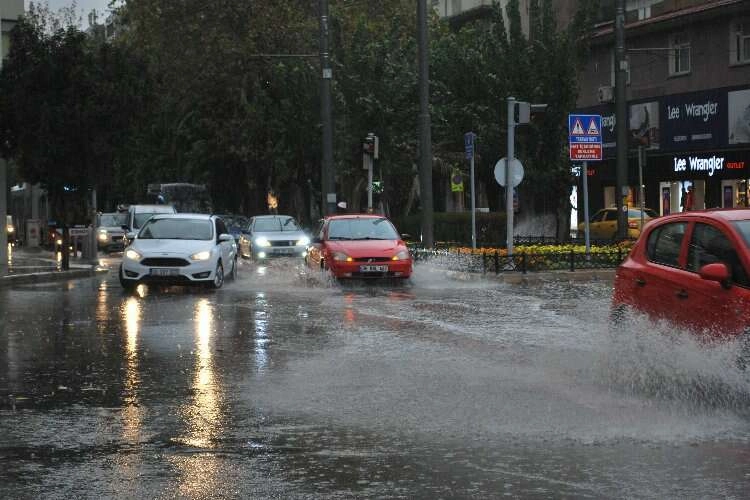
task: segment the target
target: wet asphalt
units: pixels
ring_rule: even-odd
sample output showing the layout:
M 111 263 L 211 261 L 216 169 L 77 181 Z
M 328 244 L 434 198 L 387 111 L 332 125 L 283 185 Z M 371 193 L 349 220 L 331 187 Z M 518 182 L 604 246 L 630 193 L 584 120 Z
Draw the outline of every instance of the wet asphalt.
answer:
M 243 263 L 239 277 L 220 290 L 144 287 L 129 295 L 120 289 L 115 273 L 83 280 L 0 288 L 0 498 L 748 498 L 750 484 L 750 377 L 734 367 L 732 345 L 705 346 L 665 325 L 634 318 L 616 332 L 606 322 L 611 286 L 606 282 L 519 285 L 455 281 L 428 267 L 418 267 L 410 284 L 335 284 L 290 262 L 278 261 L 267 267 Z

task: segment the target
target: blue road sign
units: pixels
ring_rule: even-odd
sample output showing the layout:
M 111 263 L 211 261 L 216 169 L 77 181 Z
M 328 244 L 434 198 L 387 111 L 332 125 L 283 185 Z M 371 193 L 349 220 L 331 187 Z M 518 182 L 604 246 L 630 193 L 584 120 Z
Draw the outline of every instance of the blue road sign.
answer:
M 600 115 L 585 115 L 571 114 L 568 121 L 569 129 L 569 147 L 570 159 L 576 161 L 602 161 L 602 120 Z
M 464 136 L 465 149 L 466 159 L 472 159 L 474 152 L 474 143 L 476 135 L 472 132 L 467 132 Z
M 601 115 L 585 115 L 571 114 L 568 121 L 569 127 L 569 140 L 570 144 L 580 143 L 597 144 L 601 144 L 602 140 Z

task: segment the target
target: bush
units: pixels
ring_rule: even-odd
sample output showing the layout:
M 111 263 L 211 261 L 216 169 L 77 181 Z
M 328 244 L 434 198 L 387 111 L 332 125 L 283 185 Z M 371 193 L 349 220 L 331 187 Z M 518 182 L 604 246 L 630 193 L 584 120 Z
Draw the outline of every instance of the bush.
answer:
M 471 212 L 439 212 L 434 214 L 434 240 L 437 244 L 443 242 L 471 246 Z M 504 213 L 476 213 L 477 246 L 504 246 L 506 237 L 506 218 Z M 400 233 L 409 235 L 409 241 L 420 241 L 421 227 L 421 214 L 399 217 L 392 219 Z

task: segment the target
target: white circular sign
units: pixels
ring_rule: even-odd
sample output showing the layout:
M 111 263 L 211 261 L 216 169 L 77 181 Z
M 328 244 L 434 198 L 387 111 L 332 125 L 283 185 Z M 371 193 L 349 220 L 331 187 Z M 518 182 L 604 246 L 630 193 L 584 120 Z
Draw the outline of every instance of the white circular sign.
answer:
M 511 165 L 511 174 L 512 186 L 515 187 L 519 185 L 523 179 L 524 175 L 524 169 L 520 161 L 516 158 L 514 158 Z M 494 170 L 494 176 L 497 182 L 502 186 L 506 186 L 506 158 L 501 158 L 496 164 Z

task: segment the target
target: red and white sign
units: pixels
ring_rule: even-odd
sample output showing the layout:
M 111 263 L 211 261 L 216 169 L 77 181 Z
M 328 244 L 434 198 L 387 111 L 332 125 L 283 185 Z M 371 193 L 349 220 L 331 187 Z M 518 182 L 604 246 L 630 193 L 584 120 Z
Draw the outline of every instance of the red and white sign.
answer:
M 602 144 L 600 143 L 570 143 L 570 159 L 576 161 L 601 161 L 603 157 Z

